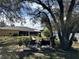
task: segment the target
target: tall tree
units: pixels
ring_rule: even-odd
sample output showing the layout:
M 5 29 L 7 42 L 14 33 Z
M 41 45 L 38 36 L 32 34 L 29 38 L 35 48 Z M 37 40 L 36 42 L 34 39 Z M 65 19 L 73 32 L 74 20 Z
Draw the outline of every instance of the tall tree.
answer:
M 42 9 L 42 11 L 39 10 L 39 8 L 37 10 L 38 13 L 37 14 L 41 14 L 41 13 L 44 13 L 46 15 L 50 14 L 52 20 L 53 19 L 54 22 L 56 27 L 57 27 L 57 32 L 58 32 L 58 35 L 60 39 L 61 45 L 60 46 L 65 49 L 69 48 L 70 46 L 69 44 L 71 43 L 70 41 L 72 41 L 72 39 L 74 37 L 76 31 L 73 31 L 74 28 L 75 28 L 75 30 L 76 30 L 77 27 L 78 25 L 76 24 L 76 25 L 72 26 L 72 29 L 71 28 L 69 28 L 69 25 L 68 25 L 72 18 L 72 13 L 76 2 L 76 0 L 71 0 L 69 1 L 70 4 L 68 5 L 69 7 L 67 11 L 66 10 L 64 11 L 65 7 L 67 8 L 66 4 L 64 4 L 66 1 L 63 1 L 63 0 L 33 0 L 33 1 L 31 0 L 32 1 L 32 4 L 34 2 L 42 6 L 43 9 Z M 55 1 L 56 3 L 55 4 L 57 3 L 57 5 L 60 6 L 58 8 L 59 9 L 58 16 L 56 16 L 57 13 L 55 14 L 53 10 L 53 2 Z M 50 29 L 52 26 L 51 26 L 51 21 L 50 19 L 49 16 L 46 16 L 47 18 L 46 18 L 48 21 L 47 22 L 49 22 L 49 25 L 50 25 Z M 49 41 L 52 41 L 53 40 L 54 41 L 54 39 L 52 38 L 52 40 Z M 71 33 L 72 33 L 72 36 L 70 37 Z M 51 34 L 53 38 L 53 34 Z M 50 30 L 52 32 L 52 29 Z M 45 11 L 47 11 L 47 13 Z M 43 18 L 42 20 L 44 20 Z M 42 11 L 44 11 L 42 12 Z M 49 13 L 47 14 L 47 13 Z M 66 18 L 64 19 L 64 18 Z M 45 22 L 46 23 L 46 21 Z M 36 11 L 35 11 L 36 12 Z M 40 12 L 39 12 L 40 11 Z

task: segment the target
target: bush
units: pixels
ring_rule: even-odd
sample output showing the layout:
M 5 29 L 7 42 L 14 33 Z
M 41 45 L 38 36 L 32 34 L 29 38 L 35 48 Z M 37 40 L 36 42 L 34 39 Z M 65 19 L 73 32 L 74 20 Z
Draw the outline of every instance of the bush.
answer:
M 60 41 L 58 37 L 56 37 L 55 42 L 56 46 L 58 47 L 60 45 Z
M 49 37 L 50 37 L 50 32 L 48 28 L 45 28 L 42 32 L 44 36 Z
M 19 40 L 18 42 L 19 46 L 23 45 L 23 44 L 22 40 Z
M 11 36 L 19 36 L 19 34 L 17 33 L 15 33 Z

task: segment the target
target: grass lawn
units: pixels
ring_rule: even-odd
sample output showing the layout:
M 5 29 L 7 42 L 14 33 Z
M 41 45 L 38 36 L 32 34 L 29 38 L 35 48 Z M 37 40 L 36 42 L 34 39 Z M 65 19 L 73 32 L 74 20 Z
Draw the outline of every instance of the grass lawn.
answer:
M 25 39 L 29 39 L 29 37 L 26 36 L 8 37 L 8 36 L 2 36 L 0 37 L 0 43 L 6 43 L 6 44 L 4 44 L 5 46 L 2 46 L 0 45 L 0 59 L 79 59 L 79 43 L 77 43 L 75 45 L 72 46 L 77 49 L 77 51 L 63 51 L 64 50 L 58 49 L 58 50 L 52 50 L 48 48 L 45 48 L 43 51 L 31 51 L 31 50 L 25 50 L 20 52 L 17 52 L 15 51 L 16 50 L 17 44 L 15 44 L 14 42 L 18 42 L 19 40 L 25 40 Z M 35 37 L 41 39 L 41 38 L 38 37 Z M 6 44 L 8 44 L 7 46 Z M 13 43 L 12 42 L 13 42 Z M 27 48 L 27 47 L 26 48 Z

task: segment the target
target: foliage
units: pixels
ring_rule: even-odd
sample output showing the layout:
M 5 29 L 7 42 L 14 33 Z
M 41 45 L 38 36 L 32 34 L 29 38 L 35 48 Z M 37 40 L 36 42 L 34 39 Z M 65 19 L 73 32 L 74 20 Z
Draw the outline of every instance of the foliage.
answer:
M 0 27 L 4 27 L 7 26 L 4 21 L 1 21 L 0 23 Z
M 50 37 L 50 31 L 46 28 L 44 28 L 42 32 L 43 32 L 43 33 L 46 37 Z
M 59 37 L 56 37 L 55 40 L 56 47 L 59 47 L 60 46 L 60 42 Z
M 19 34 L 17 33 L 15 33 L 11 36 L 19 36 Z
M 4 17 L 12 23 L 13 21 L 13 23 L 16 22 L 20 22 L 21 20 L 21 24 L 26 22 L 24 20 L 24 19 L 21 14 L 22 2 L 22 0 L 0 0 L 0 15 L 6 16 Z
M 5 42 L 6 41 L 13 40 L 17 42 L 22 41 L 22 42 L 26 41 L 30 41 L 30 39 L 31 41 L 30 36 L 0 36 L 0 42 Z M 41 40 L 42 38 L 38 36 L 33 36 L 37 39 L 35 40 Z

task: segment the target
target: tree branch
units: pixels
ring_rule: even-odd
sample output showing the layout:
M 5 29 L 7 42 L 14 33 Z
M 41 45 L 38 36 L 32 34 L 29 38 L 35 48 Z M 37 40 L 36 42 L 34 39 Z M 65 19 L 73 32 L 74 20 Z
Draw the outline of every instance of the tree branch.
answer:
M 60 20 L 62 25 L 64 25 L 64 10 L 63 1 L 61 0 L 57 0 L 58 3 L 60 8 Z
M 40 5 L 50 13 L 55 23 L 57 24 L 56 18 L 55 18 L 54 14 L 49 7 L 47 7 L 44 3 L 43 4 L 41 0 L 38 0 Z
M 66 16 L 67 20 L 66 18 L 66 23 L 70 20 L 72 13 L 76 0 L 71 0 L 70 6 L 68 10 L 68 12 Z

